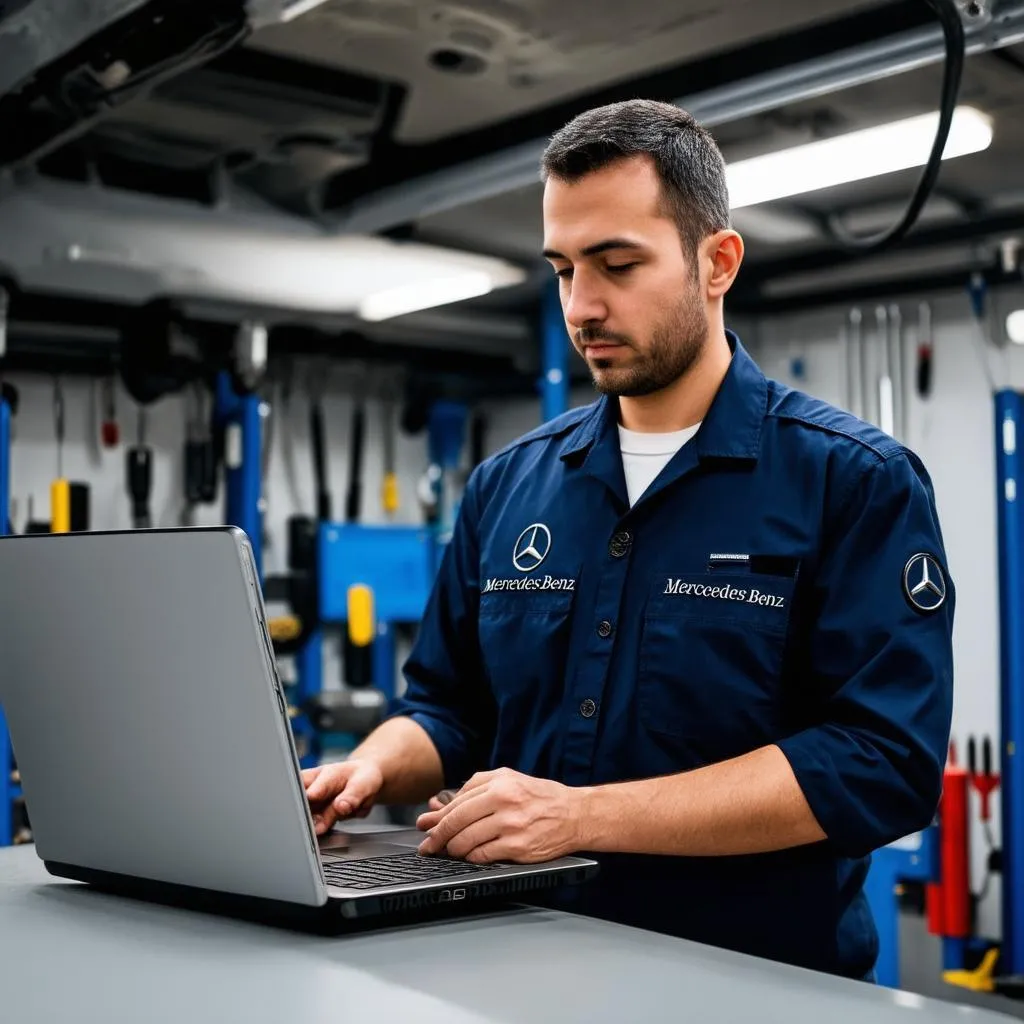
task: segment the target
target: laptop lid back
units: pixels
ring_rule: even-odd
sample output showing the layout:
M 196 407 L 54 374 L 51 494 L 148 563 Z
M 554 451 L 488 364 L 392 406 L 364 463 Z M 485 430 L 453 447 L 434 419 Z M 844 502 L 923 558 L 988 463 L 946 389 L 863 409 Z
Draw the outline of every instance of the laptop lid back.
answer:
M 0 537 L 0 702 L 6 712 L 39 857 L 46 861 L 158 881 L 316 906 L 326 901 L 326 890 L 263 615 L 262 602 L 246 535 L 232 528 Z

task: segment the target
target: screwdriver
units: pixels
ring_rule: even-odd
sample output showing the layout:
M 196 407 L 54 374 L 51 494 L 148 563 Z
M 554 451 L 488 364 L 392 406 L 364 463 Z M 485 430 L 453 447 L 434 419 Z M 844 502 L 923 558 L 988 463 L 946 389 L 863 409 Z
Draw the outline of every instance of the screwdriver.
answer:
M 54 410 L 57 451 L 57 478 L 51 482 L 51 524 L 50 528 L 52 533 L 69 533 L 71 526 L 71 501 L 70 484 L 63 474 L 63 448 L 65 436 L 65 412 L 63 392 L 60 377 L 54 377 Z
M 140 407 L 138 413 L 137 444 L 128 449 L 126 457 L 127 466 L 126 471 L 129 495 L 131 500 L 133 528 L 138 529 L 146 529 L 151 527 L 151 519 L 149 505 L 152 481 L 152 450 L 145 443 L 146 414 L 144 409 Z
M 383 406 L 384 428 L 383 434 L 384 446 L 384 474 L 382 490 L 382 503 L 385 514 L 389 517 L 393 517 L 399 507 L 399 494 L 395 455 L 395 413 L 394 404 L 390 401 L 385 401 Z

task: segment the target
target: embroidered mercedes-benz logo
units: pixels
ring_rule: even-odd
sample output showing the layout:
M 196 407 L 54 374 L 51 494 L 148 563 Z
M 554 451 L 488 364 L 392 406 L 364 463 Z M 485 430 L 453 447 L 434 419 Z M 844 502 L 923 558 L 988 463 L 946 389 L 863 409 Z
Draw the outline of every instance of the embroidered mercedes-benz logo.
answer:
M 552 539 L 550 531 L 546 525 L 537 523 L 528 527 L 521 533 L 514 546 L 513 561 L 515 568 L 524 573 L 529 573 L 537 569 L 545 560 L 551 548 Z

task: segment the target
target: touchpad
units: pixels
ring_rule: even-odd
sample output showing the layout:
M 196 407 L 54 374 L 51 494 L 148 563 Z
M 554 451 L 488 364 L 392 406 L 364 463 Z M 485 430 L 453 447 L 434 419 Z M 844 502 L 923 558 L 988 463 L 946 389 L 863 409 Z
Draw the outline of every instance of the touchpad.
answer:
M 397 830 L 368 833 L 351 833 L 340 831 L 333 831 L 319 840 L 319 849 L 325 860 L 346 860 L 394 855 L 417 849 L 425 837 L 423 833 L 415 829 L 395 829 Z

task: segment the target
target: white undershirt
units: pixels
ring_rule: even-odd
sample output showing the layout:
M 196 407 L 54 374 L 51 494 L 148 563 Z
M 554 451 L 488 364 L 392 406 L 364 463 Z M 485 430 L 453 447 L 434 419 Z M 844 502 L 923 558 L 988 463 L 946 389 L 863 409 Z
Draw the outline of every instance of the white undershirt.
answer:
M 619 425 L 620 446 L 630 508 L 653 482 L 676 453 L 696 434 L 700 427 L 699 423 L 682 430 L 666 433 L 646 433 L 629 430 Z

